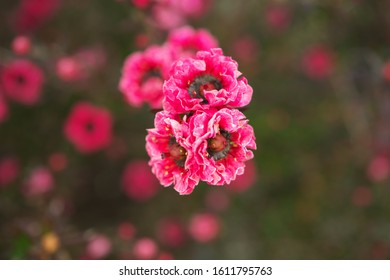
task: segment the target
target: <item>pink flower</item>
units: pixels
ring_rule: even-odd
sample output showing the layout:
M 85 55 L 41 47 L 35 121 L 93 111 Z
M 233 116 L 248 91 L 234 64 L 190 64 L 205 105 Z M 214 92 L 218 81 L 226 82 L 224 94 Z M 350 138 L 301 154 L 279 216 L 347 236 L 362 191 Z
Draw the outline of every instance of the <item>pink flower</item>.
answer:
M 152 167 L 152 171 L 163 186 L 167 186 L 174 185 L 174 189 L 183 195 L 191 193 L 200 180 L 197 174 L 199 168 L 196 164 L 193 159 L 191 147 L 187 140 L 189 135 L 188 126 L 184 117 L 181 121 L 179 116 L 174 115 L 166 111 L 162 111 L 156 114 L 155 121 L 155 128 L 148 130 L 148 134 L 146 138 L 146 149 L 150 157 L 149 165 Z
M 126 222 L 122 222 L 118 227 L 118 236 L 123 240 L 129 240 L 133 238 L 135 234 L 136 230 L 133 224 Z
M 249 36 L 239 38 L 233 43 L 232 50 L 235 56 L 236 57 L 243 62 L 248 63 L 253 63 L 254 60 L 258 57 L 259 53 L 259 47 L 257 43 L 253 38 Z
M 134 256 L 138 259 L 145 259 L 143 260 L 151 259 L 155 258 L 157 254 L 158 250 L 157 243 L 156 245 L 155 241 L 149 238 L 144 237 L 137 240 L 135 244 L 134 243 L 133 252 Z
M 179 247 L 183 245 L 186 240 L 186 237 L 184 229 L 182 225 L 177 219 L 173 218 L 165 218 L 158 224 L 157 233 L 158 236 L 160 241 L 165 245 L 171 247 Z
M 20 55 L 27 55 L 31 48 L 31 41 L 29 37 L 25 36 L 16 36 L 12 42 L 12 49 L 15 54 Z
M 12 156 L 8 156 L 10 157 L 5 157 L 0 159 L 0 187 L 3 186 L 7 185 L 11 183 L 15 180 L 19 173 L 20 169 L 20 167 L 18 159 Z
M 390 157 L 384 154 L 379 154 L 374 157 L 370 162 L 367 169 L 367 174 L 370 179 L 375 182 L 381 182 L 385 180 L 389 177 L 390 173 Z
M 0 124 L 6 120 L 8 116 L 9 111 L 8 110 L 8 106 L 5 99 L 2 94 L 0 89 Z
M 49 170 L 45 167 L 37 167 L 31 171 L 29 176 L 25 182 L 23 191 L 25 195 L 29 196 L 40 195 L 48 192 L 52 189 L 54 184 L 54 180 L 52 175 Z
M 203 243 L 209 242 L 215 239 L 218 235 L 220 231 L 220 222 L 217 216 L 207 213 L 199 214 L 193 216 L 190 222 L 189 228 L 189 232 L 192 237 L 198 242 Z
M 285 6 L 281 5 L 272 5 L 266 9 L 266 12 L 265 17 L 267 25 L 274 31 L 282 31 L 286 29 L 290 24 L 291 20 L 290 10 Z
M 64 128 L 64 132 L 69 141 L 82 153 L 90 153 L 105 148 L 110 144 L 112 137 L 112 120 L 110 112 L 103 108 L 95 106 L 86 102 L 78 102 L 72 109 L 66 121 Z
M 1 82 L 3 86 L 4 92 L 7 96 L 17 102 L 27 105 L 32 105 L 38 102 L 42 90 L 42 86 L 44 81 L 44 76 L 42 70 L 36 65 L 30 61 L 23 59 L 18 59 L 20 60 L 15 60 L 8 64 L 4 66 L 4 67 L 0 74 Z
M 235 181 L 232 181 L 228 187 L 231 190 L 235 192 L 243 192 L 249 189 L 249 188 L 253 186 L 256 181 L 257 177 L 257 170 L 255 165 L 254 160 L 250 160 L 246 162 L 245 173 L 245 174 L 238 176 Z
M 71 81 L 75 81 L 83 79 L 86 76 L 79 61 L 73 57 L 69 56 L 70 57 L 63 57 L 58 60 L 56 64 L 56 73 L 59 78 L 64 81 L 70 82 Z
M 202 16 L 206 13 L 210 6 L 210 0 L 170 0 L 171 5 L 179 12 L 188 17 L 197 18 L 201 17 Z
M 237 62 L 226 56 L 224 56 L 221 49 L 212 49 L 209 51 L 200 51 L 196 54 L 196 58 L 183 58 L 176 61 L 172 66 L 170 78 L 164 83 L 163 90 L 165 97 L 163 104 L 165 110 L 175 113 L 185 113 L 194 110 L 225 106 L 234 107 L 241 107 L 246 105 L 251 101 L 253 91 L 246 80 L 237 69 Z
M 141 160 L 136 160 L 129 163 L 128 164 L 125 169 L 122 176 L 122 183 L 123 189 L 127 195 L 131 198 L 135 200 L 141 201 L 145 201 L 156 195 L 157 191 L 159 190 L 159 186 L 158 182 L 151 172 L 150 168 L 147 161 Z
M 334 65 L 334 55 L 332 51 L 324 46 L 317 45 L 319 46 L 313 46 L 308 49 L 305 53 L 302 60 L 303 69 L 307 76 L 314 79 L 321 79 L 329 77 L 333 73 Z
M 16 31 L 21 33 L 30 32 L 41 26 L 43 24 L 57 11 L 60 5 L 61 0 L 22 0 L 19 5 L 16 11 L 15 18 L 15 23 L 14 21 Z
M 200 175 L 200 179 L 212 185 L 221 185 L 228 184 L 244 173 L 245 166 L 245 162 L 253 158 L 253 153 L 250 149 L 256 150 L 255 138 L 253 129 L 249 124 L 244 114 L 235 109 L 224 108 L 220 110 L 197 111 L 189 120 L 189 127 L 192 134 L 188 141 L 192 143 L 192 148 L 196 165 L 201 168 Z
M 172 49 L 167 47 L 151 46 L 143 52 L 137 52 L 132 54 L 126 59 L 122 71 L 122 75 L 119 84 L 119 89 L 123 94 L 129 104 L 136 107 L 140 107 L 145 102 L 149 104 L 152 108 L 160 108 L 162 107 L 161 103 L 163 98 L 162 88 L 163 82 L 168 76 L 170 67 L 172 62 Z
M 143 9 L 147 8 L 150 4 L 151 0 L 132 0 L 133 5 L 138 8 Z
M 97 234 L 92 236 L 88 242 L 85 253 L 87 259 L 101 259 L 107 256 L 110 252 L 112 247 L 111 242 L 105 235 L 101 234 Z
M 53 171 L 58 172 L 63 170 L 67 167 L 68 161 L 67 155 L 63 153 L 59 152 L 58 152 L 50 155 L 48 161 L 50 167 Z
M 182 57 L 194 57 L 197 51 L 207 51 L 213 48 L 218 47 L 218 42 L 208 31 L 204 29 L 200 29 L 196 30 L 189 26 L 185 26 L 174 30 L 169 33 L 167 41 L 172 46 L 181 51 L 176 54 L 177 58 Z

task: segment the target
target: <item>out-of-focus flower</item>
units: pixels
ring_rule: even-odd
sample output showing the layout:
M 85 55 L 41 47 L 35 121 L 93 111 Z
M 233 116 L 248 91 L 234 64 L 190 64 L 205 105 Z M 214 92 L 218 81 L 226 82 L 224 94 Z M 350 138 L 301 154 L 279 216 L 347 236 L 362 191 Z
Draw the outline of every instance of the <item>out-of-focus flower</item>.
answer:
M 212 185 L 219 185 L 230 184 L 231 181 L 235 180 L 237 175 L 243 175 L 245 167 L 245 162 L 253 158 L 253 153 L 250 149 L 256 150 L 255 138 L 253 129 L 249 124 L 244 114 L 235 109 L 224 108 L 220 110 L 197 111 L 189 120 L 189 127 L 191 132 L 190 141 L 196 163 L 201 169 L 200 174 L 200 179 Z
M 191 148 L 190 144 L 186 140 L 188 136 L 188 126 L 185 121 L 181 122 L 180 118 L 166 111 L 163 111 L 156 114 L 155 121 L 155 128 L 148 130 L 148 134 L 146 138 L 146 149 L 150 157 L 149 165 L 152 167 L 152 171 L 163 186 L 169 186 L 173 184 L 175 190 L 182 194 L 187 194 L 191 193 L 199 181 L 199 176 L 196 174 L 200 167 L 193 164 Z
M 168 36 L 167 43 L 174 47 L 177 51 L 175 53 L 176 59 L 182 57 L 194 57 L 197 51 L 207 51 L 213 48 L 218 47 L 217 39 L 212 36 L 208 31 L 204 29 L 200 29 L 196 30 L 189 26 L 185 26 L 171 31 Z
M 167 5 L 154 5 L 152 9 L 152 16 L 153 22 L 156 27 L 164 30 L 168 30 L 182 26 L 186 23 L 186 19 L 184 15 L 171 6 Z
M 151 46 L 143 52 L 137 52 L 132 54 L 125 60 L 119 85 L 119 89 L 123 94 L 129 104 L 136 107 L 140 107 L 144 102 L 149 104 L 153 108 L 161 108 L 163 96 L 162 89 L 163 82 L 168 76 L 173 56 L 172 49 L 166 46 Z
M 15 13 L 14 18 L 14 27 L 16 31 L 20 33 L 24 33 L 33 31 L 39 27 L 43 24 L 50 18 L 51 18 L 58 9 L 62 0 L 22 0 L 18 6 Z
M 271 5 L 266 9 L 265 14 L 265 18 L 267 26 L 273 31 L 283 31 L 289 27 L 291 22 L 291 15 L 290 11 L 288 7 L 283 5 Z
M 185 231 L 182 225 L 177 219 L 173 218 L 166 218 L 159 222 L 157 229 L 157 235 L 162 244 L 163 244 L 170 247 L 174 247 L 176 248 L 181 246 L 185 243 L 186 239 L 186 236 Z
M 9 157 L 5 157 L 0 159 L 0 187 L 3 186 L 7 185 L 11 183 L 15 180 L 19 173 L 20 169 L 19 161 L 16 157 L 10 156 Z
M 389 177 L 390 173 L 390 159 L 388 156 L 379 154 L 381 155 L 379 155 L 375 156 L 370 162 L 367 169 L 367 175 L 372 181 L 376 182 L 380 182 L 385 180 Z
M 54 180 L 52 175 L 49 170 L 45 167 L 35 167 L 30 173 L 24 184 L 23 193 L 28 196 L 32 196 L 39 195 L 49 192 L 53 187 L 54 183 Z
M 159 189 L 159 185 L 157 180 L 153 175 L 151 171 L 147 161 L 141 160 L 135 160 L 127 164 L 123 173 L 122 178 L 122 184 L 124 192 L 131 198 L 140 201 L 145 201 L 149 199 L 155 195 Z
M 224 56 L 221 49 L 212 49 L 209 51 L 200 51 L 196 54 L 196 58 L 183 58 L 176 61 L 172 66 L 170 78 L 164 83 L 163 90 L 165 98 L 163 104 L 164 109 L 171 112 L 180 114 L 195 110 L 221 106 L 240 107 L 247 105 L 251 101 L 253 90 L 248 84 L 247 80 L 238 70 L 237 62 L 226 56 Z
M 179 12 L 187 17 L 194 18 L 198 18 L 204 15 L 210 7 L 210 0 L 171 0 L 167 1 L 171 4 L 171 6 Z M 165 1 L 167 0 L 162 0 Z
M 130 223 L 126 222 L 122 222 L 118 227 L 118 236 L 123 240 L 128 240 L 132 239 L 135 235 L 136 230 L 134 225 Z
M 50 167 L 53 171 L 58 172 L 63 170 L 66 168 L 68 161 L 67 155 L 63 153 L 59 152 L 55 153 L 54 153 L 49 156 L 48 163 Z
M 367 187 L 358 187 L 353 191 L 351 199 L 353 204 L 359 207 L 366 207 L 370 205 L 372 201 L 373 198 L 371 189 Z
M 388 82 L 390 82 L 390 61 L 389 61 L 385 62 L 385 63 L 382 68 L 382 75 L 384 79 Z
M 5 95 L 11 99 L 17 102 L 27 105 L 32 105 L 38 102 L 40 97 L 44 80 L 44 75 L 41 69 L 36 65 L 30 61 L 25 59 L 18 59 L 6 64 L 0 73 L 1 77 L 1 83 L 3 87 Z
M 251 160 L 246 162 L 245 172 L 243 175 L 237 176 L 236 180 L 232 181 L 228 187 L 231 190 L 237 192 L 243 192 L 247 190 L 251 187 L 253 186 L 256 181 L 257 177 L 257 170 L 255 165 L 254 160 Z
M 209 242 L 215 239 L 219 235 L 221 226 L 218 217 L 212 214 L 206 213 L 198 214 L 193 216 L 190 222 L 189 227 L 189 232 L 193 239 L 201 243 Z
M 97 151 L 107 147 L 110 143 L 112 139 L 112 120 L 110 112 L 104 108 L 95 106 L 86 102 L 78 102 L 72 109 L 65 123 L 64 130 L 65 135 L 72 144 L 82 153 L 89 153 Z
M 147 8 L 151 3 L 151 0 L 132 0 L 133 5 L 138 8 L 143 9 Z
M 71 56 L 66 56 L 68 57 L 63 57 L 58 60 L 56 64 L 56 73 L 59 78 L 65 81 L 77 81 L 82 79 L 86 76 L 84 70 L 83 72 L 82 66 L 78 60 Z
M 85 252 L 85 257 L 88 259 L 102 259 L 106 257 L 110 252 L 112 248 L 111 242 L 109 238 L 106 236 L 102 234 L 96 234 L 91 237 L 88 241 Z
M 134 245 L 133 250 L 133 254 L 136 259 L 142 259 L 146 260 L 155 258 L 157 255 L 158 251 L 158 247 L 155 241 L 150 238 L 148 238 L 144 237 L 137 240 Z
M 257 43 L 253 38 L 249 36 L 239 38 L 233 42 L 232 50 L 234 54 L 234 57 L 237 57 L 237 59 L 243 62 L 248 63 L 253 63 L 254 59 L 255 61 L 259 54 L 259 47 Z
M 0 124 L 6 120 L 8 116 L 9 113 L 8 106 L 5 99 L 2 94 L 2 93 L 0 89 Z
M 15 54 L 20 55 L 25 55 L 29 53 L 31 48 L 31 42 L 30 38 L 26 36 L 21 35 L 16 37 L 15 37 L 12 42 L 12 49 Z
M 302 61 L 303 70 L 308 77 L 315 79 L 321 79 L 329 77 L 333 73 L 335 61 L 334 54 L 331 50 L 324 46 L 318 45 L 311 47 L 307 49 L 303 56 Z

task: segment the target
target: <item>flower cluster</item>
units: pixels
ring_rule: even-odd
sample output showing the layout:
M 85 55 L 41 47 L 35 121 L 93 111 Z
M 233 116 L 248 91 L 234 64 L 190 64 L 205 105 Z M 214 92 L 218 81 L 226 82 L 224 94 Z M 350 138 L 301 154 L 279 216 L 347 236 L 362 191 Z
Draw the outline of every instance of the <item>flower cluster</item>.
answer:
M 150 157 L 149 164 L 162 185 L 169 186 L 173 184 L 176 191 L 183 195 L 191 193 L 201 180 L 211 185 L 221 185 L 230 184 L 237 176 L 244 174 L 245 162 L 253 157 L 252 150 L 256 149 L 254 132 L 245 115 L 238 109 L 249 104 L 253 91 L 246 79 L 238 70 L 237 62 L 223 54 L 222 49 L 214 48 L 207 51 L 200 51 L 193 57 L 186 57 L 178 59 L 172 66 L 169 75 L 163 86 L 163 106 L 164 110 L 156 114 L 154 129 L 149 129 L 146 139 L 146 149 Z

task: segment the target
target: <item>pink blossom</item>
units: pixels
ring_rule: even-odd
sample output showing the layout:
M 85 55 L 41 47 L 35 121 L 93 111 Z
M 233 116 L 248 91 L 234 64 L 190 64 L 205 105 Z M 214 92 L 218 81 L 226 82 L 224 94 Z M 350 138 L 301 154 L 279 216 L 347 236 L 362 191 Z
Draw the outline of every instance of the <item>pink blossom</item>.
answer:
M 49 170 L 45 167 L 36 167 L 31 171 L 29 176 L 26 180 L 25 182 L 23 191 L 25 195 L 29 196 L 40 195 L 48 192 L 52 189 L 54 184 L 54 180 L 52 175 Z
M 20 55 L 27 55 L 31 48 L 31 42 L 30 38 L 26 36 L 21 35 L 16 37 L 15 37 L 12 42 L 12 49 L 15 54 Z
M 210 7 L 210 0 L 170 0 L 171 5 L 179 12 L 188 17 L 194 18 L 198 18 L 204 15 Z
M 221 49 L 212 49 L 209 51 L 200 51 L 196 54 L 196 58 L 183 58 L 176 61 L 172 66 L 170 78 L 164 83 L 163 90 L 165 97 L 163 104 L 165 110 L 175 113 L 185 113 L 190 111 L 215 107 L 227 106 L 232 107 L 241 107 L 246 105 L 251 101 L 253 90 L 248 84 L 247 79 L 237 70 L 238 66 L 237 62 L 226 56 L 224 56 Z
M 176 191 L 183 195 L 191 193 L 200 180 L 197 174 L 199 168 L 193 158 L 191 146 L 187 139 L 189 135 L 188 126 L 184 116 L 182 121 L 179 116 L 170 113 L 166 111 L 162 111 L 156 114 L 155 121 L 155 128 L 148 130 L 148 134 L 146 138 L 146 149 L 150 157 L 149 165 L 152 167 L 152 171 L 163 186 L 169 186 L 173 184 Z
M 61 152 L 55 152 L 57 153 L 52 153 L 49 157 L 48 162 L 50 167 L 53 171 L 58 172 L 63 170 L 67 167 L 68 161 L 67 155 Z
M 152 11 L 152 17 L 154 25 L 159 29 L 168 30 L 182 26 L 186 23 L 186 19 L 184 14 L 183 14 L 178 11 L 173 7 L 169 5 L 164 5 L 158 4 L 153 6 Z
M 375 182 L 381 182 L 385 180 L 389 177 L 390 173 L 390 158 L 386 155 L 378 154 L 380 155 L 375 156 L 370 162 L 367 169 L 367 174 L 370 179 Z
M 42 70 L 35 64 L 28 60 L 23 59 L 19 59 L 13 61 L 6 65 L 5 65 L 0 74 L 1 82 L 6 96 L 15 101 L 27 105 L 32 105 L 38 102 L 41 93 L 44 80 L 44 76 Z
M 207 213 L 197 214 L 193 216 L 190 222 L 189 228 L 189 232 L 192 237 L 198 242 L 203 243 L 209 242 L 213 240 L 217 237 L 220 232 L 220 222 L 217 216 Z
M 17 8 L 15 15 L 15 19 L 14 23 L 16 31 L 21 33 L 30 32 L 41 26 L 43 24 L 57 11 L 60 5 L 61 0 L 22 0 Z
M 8 116 L 9 110 L 8 111 L 8 106 L 5 99 L 2 94 L 0 89 L 0 124 L 6 120 Z
M 133 5 L 138 8 L 143 9 L 147 8 L 150 4 L 151 0 L 132 0 Z
M 253 158 L 253 153 L 250 149 L 256 150 L 255 138 L 253 129 L 249 124 L 244 114 L 235 109 L 224 108 L 220 110 L 197 111 L 189 120 L 189 126 L 191 133 L 189 140 L 192 145 L 196 165 L 201 168 L 200 175 L 200 179 L 212 185 L 219 185 L 230 184 L 239 175 L 244 174 L 245 162 Z
M 247 63 L 251 63 L 258 57 L 259 53 L 259 47 L 256 41 L 252 37 L 248 36 L 244 36 L 244 37 L 239 38 L 233 43 L 232 50 L 235 56 L 236 57 L 241 61 Z
M 153 240 L 149 238 L 143 237 L 145 238 L 141 238 L 136 241 L 133 248 L 133 252 L 134 256 L 138 259 L 145 259 L 143 260 L 151 259 L 155 258 L 158 252 L 158 248 L 156 242 Z
M 321 79 L 329 77 L 333 73 L 334 65 L 334 55 L 332 51 L 325 46 L 317 45 L 318 46 L 313 46 L 308 49 L 304 54 L 302 61 L 303 69 L 306 75 L 311 78 L 316 79 Z
M 173 218 L 166 218 L 159 222 L 157 230 L 157 237 L 158 235 L 160 241 L 165 245 L 171 247 L 179 247 L 183 245 L 186 240 L 186 237 L 184 229 L 182 225 L 177 219 Z
M 112 120 L 110 112 L 103 108 L 95 106 L 86 102 L 80 102 L 74 105 L 65 123 L 64 130 L 65 135 L 72 144 L 82 153 L 90 153 L 107 147 L 110 143 L 112 139 Z
M 75 81 L 83 79 L 86 76 L 84 71 L 82 68 L 82 66 L 78 60 L 71 56 L 67 56 L 59 59 L 56 64 L 56 73 L 59 78 L 64 81 Z
M 13 182 L 19 174 L 20 168 L 19 162 L 17 158 L 12 156 L 8 156 L 10 157 L 5 157 L 0 159 L 0 187 L 3 186 L 7 185 Z
M 254 160 L 250 160 L 246 162 L 245 172 L 243 175 L 237 176 L 236 180 L 231 182 L 228 186 L 229 189 L 235 192 L 243 192 L 247 190 L 251 187 L 253 186 L 256 181 L 257 177 L 257 170 L 255 165 Z
M 145 102 L 149 104 L 152 108 L 161 108 L 163 96 L 162 89 L 163 82 L 168 76 L 173 56 L 172 49 L 167 47 L 151 46 L 143 52 L 137 52 L 130 55 L 125 61 L 122 71 L 122 75 L 119 84 L 119 89 L 123 94 L 129 104 L 136 107 L 140 107 Z
M 118 227 L 118 236 L 123 240 L 129 240 L 133 238 L 135 234 L 136 230 L 133 224 L 126 222 L 122 222 Z
M 141 201 L 145 201 L 151 198 L 156 195 L 157 191 L 159 190 L 159 186 L 158 182 L 151 172 L 150 168 L 147 161 L 141 160 L 135 160 L 127 164 L 122 176 L 122 184 L 124 192 L 131 198 L 135 200 Z
M 270 5 L 266 10 L 266 12 L 265 16 L 266 22 L 270 29 L 274 31 L 282 31 L 286 29 L 290 24 L 291 20 L 291 16 L 290 11 L 286 6 L 280 5 Z
M 218 47 L 218 42 L 208 31 L 204 29 L 200 29 L 196 30 L 189 26 L 185 26 L 174 30 L 170 32 L 168 36 L 167 43 L 171 45 L 178 50 L 180 51 L 176 53 L 176 58 L 183 57 L 194 57 L 197 51 L 207 51 L 213 48 Z
M 87 259 L 101 259 L 106 257 L 110 252 L 112 247 L 111 242 L 108 237 L 102 234 L 96 234 L 91 237 L 88 242 L 85 253 Z

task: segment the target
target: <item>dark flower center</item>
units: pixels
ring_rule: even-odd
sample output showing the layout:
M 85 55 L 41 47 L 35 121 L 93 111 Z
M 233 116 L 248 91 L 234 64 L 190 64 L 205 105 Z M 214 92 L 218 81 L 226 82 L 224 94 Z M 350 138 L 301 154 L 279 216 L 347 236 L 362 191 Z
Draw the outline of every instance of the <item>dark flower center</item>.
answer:
M 157 68 L 153 68 L 145 72 L 143 76 L 142 77 L 142 83 L 143 83 L 150 79 L 151 78 L 155 77 L 156 78 L 161 78 L 161 71 Z
M 94 124 L 92 122 L 88 121 L 85 125 L 85 129 L 89 132 L 92 132 L 94 129 Z
M 173 159 L 176 164 L 181 167 L 184 167 L 184 165 L 187 155 L 187 151 L 181 146 L 177 143 L 175 138 L 173 137 L 171 137 L 169 142 L 168 153 L 162 153 L 161 156 L 163 158 L 167 157 L 167 156 Z
M 208 142 L 207 151 L 210 157 L 211 157 L 216 161 L 217 161 L 226 157 L 230 150 L 230 133 L 226 131 L 221 129 L 219 134 L 218 134 L 213 138 L 208 139 Z
M 189 95 L 193 98 L 202 98 L 204 103 L 207 103 L 207 99 L 206 101 L 204 94 L 204 91 L 216 90 L 220 90 L 222 87 L 221 83 L 218 79 L 213 76 L 207 74 L 195 78 L 193 82 L 189 85 L 188 90 Z
M 24 76 L 20 74 L 19 74 L 15 76 L 15 79 L 18 84 L 23 85 L 25 84 L 26 80 L 25 76 Z

